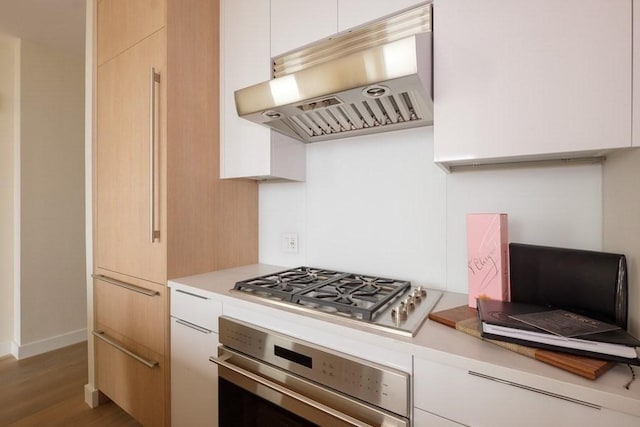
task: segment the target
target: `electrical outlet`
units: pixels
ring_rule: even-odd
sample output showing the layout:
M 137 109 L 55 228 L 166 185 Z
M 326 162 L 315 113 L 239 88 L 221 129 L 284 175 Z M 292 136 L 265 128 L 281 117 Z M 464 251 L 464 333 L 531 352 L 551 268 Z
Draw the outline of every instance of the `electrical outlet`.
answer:
M 288 253 L 298 253 L 298 233 L 292 232 L 286 232 L 281 234 L 281 248 L 283 252 Z

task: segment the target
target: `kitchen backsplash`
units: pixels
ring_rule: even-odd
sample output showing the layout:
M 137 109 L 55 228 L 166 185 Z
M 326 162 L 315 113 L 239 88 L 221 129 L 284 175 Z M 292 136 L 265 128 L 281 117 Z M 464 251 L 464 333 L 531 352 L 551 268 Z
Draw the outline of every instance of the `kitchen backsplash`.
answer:
M 268 182 L 260 184 L 260 262 L 288 266 L 309 265 L 402 278 L 434 288 L 466 293 L 467 287 L 465 218 L 467 213 L 486 212 L 504 212 L 509 214 L 509 241 L 597 250 L 602 247 L 602 165 L 597 165 L 472 171 L 446 174 L 433 161 L 433 128 L 429 127 L 307 145 L 307 178 L 305 183 Z M 298 253 L 289 253 L 282 251 L 281 236 L 285 232 L 297 232 L 299 237 Z

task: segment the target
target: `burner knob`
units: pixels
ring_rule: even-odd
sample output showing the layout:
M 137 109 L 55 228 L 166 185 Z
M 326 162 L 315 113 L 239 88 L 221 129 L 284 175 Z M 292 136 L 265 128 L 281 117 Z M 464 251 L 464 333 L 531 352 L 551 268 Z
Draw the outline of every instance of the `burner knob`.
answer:
M 403 302 L 402 302 L 397 306 L 392 308 L 391 314 L 393 319 L 397 321 L 404 320 L 406 320 L 407 316 L 407 309 Z
M 415 307 L 415 302 L 413 297 L 412 296 L 408 296 L 402 301 L 401 305 L 403 302 L 405 307 L 406 307 L 407 311 L 412 311 Z
M 399 318 L 402 320 L 406 320 L 408 315 L 408 312 L 407 307 L 400 307 L 399 312 Z
M 416 289 L 415 288 L 411 294 L 411 295 L 413 298 L 415 303 L 417 304 L 421 303 L 422 299 L 422 295 L 420 291 L 421 290 Z
M 427 296 L 427 292 L 422 285 L 418 286 L 417 286 L 414 292 L 418 292 L 423 298 Z

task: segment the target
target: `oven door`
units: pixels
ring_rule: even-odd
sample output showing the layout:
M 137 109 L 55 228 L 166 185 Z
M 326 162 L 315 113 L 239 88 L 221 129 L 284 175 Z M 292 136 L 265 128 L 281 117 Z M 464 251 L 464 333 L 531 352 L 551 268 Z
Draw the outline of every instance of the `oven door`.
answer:
M 408 419 L 363 402 L 259 361 L 225 347 L 220 346 L 218 358 L 209 359 L 218 365 L 219 385 L 219 425 L 227 427 L 280 426 L 294 427 L 303 426 L 318 426 L 407 427 L 411 424 Z

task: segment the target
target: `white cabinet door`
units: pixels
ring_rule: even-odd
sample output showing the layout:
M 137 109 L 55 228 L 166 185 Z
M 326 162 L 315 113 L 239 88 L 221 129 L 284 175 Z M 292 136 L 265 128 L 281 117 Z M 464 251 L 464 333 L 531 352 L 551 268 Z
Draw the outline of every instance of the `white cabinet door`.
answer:
M 171 293 L 170 310 L 171 316 L 178 318 L 214 332 L 218 333 L 218 318 L 222 313 L 222 302 L 218 299 L 214 299 L 211 295 L 204 292 L 197 292 L 190 289 L 187 290 L 172 288 Z
M 327 37 L 337 32 L 337 6 L 338 0 L 271 0 L 271 56 L 276 56 L 286 52 Z
M 392 1 L 386 0 L 338 0 L 338 31 L 343 31 L 380 18 L 386 15 L 392 14 L 401 10 L 423 2 L 423 0 L 396 0 Z
M 217 365 L 209 361 L 209 357 L 217 355 L 218 335 L 211 331 L 193 325 L 172 317 L 171 322 L 171 414 L 173 427 L 179 427 L 218 426 L 218 388 Z
M 631 146 L 631 0 L 609 0 L 605 5 L 599 0 L 491 0 L 472 2 L 465 0 L 438 1 L 434 6 L 434 157 L 437 162 L 465 164 L 488 162 L 494 160 L 524 160 L 572 157 L 582 153 Z
M 459 427 L 463 425 L 455 422 L 416 408 L 414 408 L 414 427 Z
M 541 425 L 558 426 L 562 425 L 583 426 L 640 426 L 640 418 L 607 409 L 568 395 L 564 396 L 480 374 L 463 369 L 421 359 L 414 358 L 414 407 L 466 425 L 481 426 L 509 426 L 536 427 Z
M 302 181 L 305 175 L 305 149 L 303 144 L 289 139 L 273 138 L 269 129 L 238 117 L 235 105 L 234 92 L 239 89 L 268 80 L 271 76 L 270 33 L 270 0 L 221 0 L 220 5 L 221 42 L 220 49 L 221 60 L 220 79 L 220 174 L 221 178 L 279 178 Z
M 218 334 L 218 318 L 222 313 L 222 301 L 201 290 L 183 289 L 173 287 L 171 291 L 171 408 L 172 426 L 177 427 L 217 426 L 218 385 L 217 372 L 217 365 L 209 361 L 209 357 L 217 356 Z
M 265 175 L 269 173 L 270 141 L 269 130 L 238 117 L 235 106 L 234 91 L 241 88 L 270 79 L 269 30 L 269 0 L 250 0 L 242 1 L 224 0 L 220 2 L 221 10 L 221 140 L 221 178 L 230 178 L 255 175 Z
M 633 146 L 640 147 L 640 0 L 633 0 L 633 128 L 632 132 L 633 136 Z

